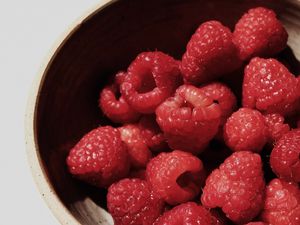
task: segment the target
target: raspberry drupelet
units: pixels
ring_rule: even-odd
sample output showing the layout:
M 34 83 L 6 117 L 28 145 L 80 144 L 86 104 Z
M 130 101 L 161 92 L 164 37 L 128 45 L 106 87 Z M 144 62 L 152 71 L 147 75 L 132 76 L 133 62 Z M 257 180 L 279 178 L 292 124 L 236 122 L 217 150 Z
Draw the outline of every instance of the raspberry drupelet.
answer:
M 266 57 L 267 56 L 272 56 L 278 53 L 286 47 L 287 43 L 288 35 L 285 29 L 281 23 L 276 17 L 276 15 L 273 10 L 261 7 L 251 9 L 246 13 L 240 19 L 235 26 L 233 36 L 233 40 L 239 50 L 241 59 L 244 60 L 248 60 L 256 56 Z
M 114 83 L 103 88 L 101 92 L 100 93 L 99 102 L 99 106 L 103 113 L 110 119 L 114 122 L 117 123 L 128 123 L 135 122 L 139 119 L 140 115 L 139 113 L 132 109 L 132 107 L 127 103 L 122 95 L 118 98 L 117 96 L 119 92 L 120 84 L 125 80 L 126 74 L 125 72 L 120 72 L 116 74 L 116 75 Z
M 169 98 L 160 105 L 156 110 L 156 119 L 166 138 L 169 146 L 173 149 L 179 149 L 197 154 L 201 152 L 206 147 L 209 142 L 216 134 L 220 125 L 221 115 L 221 110 L 219 105 L 213 102 L 212 98 L 206 96 L 200 89 L 190 85 L 182 85 L 177 89 L 174 97 Z
M 121 93 L 132 108 L 139 112 L 147 114 L 154 112 L 157 106 L 167 98 L 172 95 L 181 82 L 181 76 L 179 68 L 179 62 L 170 56 L 158 51 L 154 52 L 146 52 L 140 53 L 130 65 L 127 71 L 127 75 L 124 82 L 121 85 Z
M 129 169 L 129 165 L 127 149 L 121 139 L 118 129 L 109 126 L 105 126 L 94 129 L 84 136 L 71 150 L 66 160 L 70 173 L 76 177 L 86 182 L 99 187 L 107 187 L 114 182 L 128 175 Z
M 259 214 L 263 204 L 265 184 L 263 176 L 262 163 L 260 156 L 258 154 L 246 151 L 234 152 L 231 156 L 230 156 L 220 165 L 219 169 L 214 170 L 208 177 L 205 184 L 201 198 L 203 206 L 211 208 L 221 207 L 223 211 L 229 219 L 236 223 L 240 224 L 249 222 Z
M 159 217 L 163 210 L 164 206 L 164 202 L 152 191 L 147 182 L 139 179 L 129 179 L 127 178 L 111 185 L 108 190 L 107 198 L 107 202 L 108 210 L 111 214 L 114 220 L 114 225 L 152 225 L 155 220 Z
M 263 221 L 268 224 L 275 225 L 300 225 L 300 191 L 299 187 L 297 183 L 289 183 L 283 180 L 279 179 L 273 179 L 269 184 L 266 189 L 266 198 L 264 204 L 263 210 L 261 216 Z
M 283 135 L 276 143 L 271 153 L 270 158 L 270 164 L 273 171 L 278 177 L 291 181 L 300 182 L 300 129 L 298 128 L 290 131 Z
M 194 84 L 198 84 L 211 81 L 221 76 L 232 72 L 241 66 L 241 62 L 238 56 L 238 50 L 232 41 L 233 36 L 230 30 L 217 21 L 209 21 L 200 25 L 187 44 L 186 51 L 182 58 L 181 71 L 186 82 Z
M 196 157 L 189 153 L 177 150 L 169 153 L 161 153 L 157 156 L 152 159 L 148 164 L 146 170 L 146 178 L 148 182 L 155 192 L 166 202 L 171 205 L 175 205 L 181 203 L 186 202 L 192 199 L 199 193 L 202 183 L 204 182 L 205 176 L 203 165 L 200 159 Z
M 299 106 L 300 96 L 299 86 L 297 78 L 287 70 L 287 68 L 278 61 L 274 59 L 253 58 L 247 66 L 246 65 L 243 86 L 243 107 L 254 108 L 264 113 L 277 113 L 283 116 L 293 113 Z

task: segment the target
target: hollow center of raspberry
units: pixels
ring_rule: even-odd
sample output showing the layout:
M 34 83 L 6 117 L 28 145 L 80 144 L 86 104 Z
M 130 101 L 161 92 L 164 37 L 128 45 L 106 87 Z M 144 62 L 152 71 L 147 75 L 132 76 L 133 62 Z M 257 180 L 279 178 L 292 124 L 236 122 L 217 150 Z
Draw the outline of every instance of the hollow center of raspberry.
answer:
M 195 173 L 188 171 L 186 171 L 178 177 L 176 181 L 179 186 L 184 189 L 188 191 L 189 192 L 197 193 L 198 190 L 200 186 L 200 180 L 197 179 L 197 175 Z
M 188 101 L 186 100 L 184 101 L 183 102 L 181 106 L 182 107 L 194 108 L 194 105 Z
M 146 93 L 152 91 L 156 86 L 156 84 L 152 74 L 149 70 L 148 72 L 147 72 L 143 74 L 140 88 L 138 90 L 139 93 Z

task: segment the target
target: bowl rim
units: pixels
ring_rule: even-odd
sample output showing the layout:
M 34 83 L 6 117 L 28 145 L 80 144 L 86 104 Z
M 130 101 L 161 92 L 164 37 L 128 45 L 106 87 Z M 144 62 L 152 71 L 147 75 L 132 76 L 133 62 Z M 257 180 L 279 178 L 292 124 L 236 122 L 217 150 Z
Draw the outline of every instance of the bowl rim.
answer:
M 25 139 L 27 162 L 29 166 L 36 185 L 44 201 L 55 217 L 63 225 L 69 224 L 80 225 L 79 221 L 78 221 L 64 205 L 57 195 L 47 175 L 46 171 L 43 167 L 42 159 L 38 150 L 36 124 L 37 105 L 45 77 L 55 57 L 72 35 L 79 29 L 81 24 L 88 20 L 100 11 L 118 0 L 102 0 L 83 12 L 75 21 L 71 23 L 65 31 L 57 39 L 51 47 L 47 54 L 44 58 L 36 76 L 33 81 L 27 101 L 25 117 Z

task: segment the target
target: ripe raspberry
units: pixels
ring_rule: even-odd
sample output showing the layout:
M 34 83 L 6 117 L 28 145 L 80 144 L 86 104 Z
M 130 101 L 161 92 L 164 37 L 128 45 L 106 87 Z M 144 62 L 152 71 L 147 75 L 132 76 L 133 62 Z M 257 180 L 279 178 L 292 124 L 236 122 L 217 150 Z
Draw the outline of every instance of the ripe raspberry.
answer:
M 221 111 L 219 105 L 214 103 L 212 99 L 203 94 L 201 90 L 191 85 L 181 85 L 176 91 L 175 96 L 168 99 L 159 106 L 156 110 L 156 119 L 166 138 L 169 145 L 172 149 L 179 149 L 197 154 L 203 150 L 209 142 L 215 135 L 217 133 L 220 122 Z
M 236 45 L 239 49 L 241 59 L 247 60 L 255 56 L 272 56 L 278 53 L 286 47 L 287 43 L 288 35 L 286 31 L 279 20 L 276 18 L 276 14 L 272 10 L 261 7 L 251 9 L 245 14 L 242 17 L 235 26 L 235 29 L 233 35 L 233 40 Z
M 89 183 L 101 187 L 107 187 L 112 183 L 126 176 L 129 170 L 128 155 L 126 147 L 121 140 L 119 130 L 109 126 L 105 126 L 94 129 L 84 136 L 71 150 L 66 160 L 70 173 L 76 177 Z
M 172 57 L 158 51 L 156 52 L 144 52 L 138 55 L 136 59 L 131 64 L 128 69 L 126 78 L 121 87 L 121 93 L 129 104 L 137 111 L 143 113 L 153 113 L 158 105 L 167 98 L 172 95 L 180 83 L 180 77 L 179 62 L 172 58 Z
M 221 111 L 221 125 L 225 124 L 225 123 L 227 119 L 232 113 L 235 109 L 237 104 L 237 100 L 235 96 L 229 87 L 228 87 L 224 84 L 217 82 L 215 82 L 210 84 L 200 87 L 200 90 L 207 96 L 213 99 L 213 101 L 219 104 Z
M 152 225 L 153 223 L 162 212 L 164 205 L 163 201 L 156 196 L 152 191 L 147 182 L 139 179 L 124 179 L 120 181 L 111 185 L 108 190 L 107 199 L 107 204 L 108 210 L 111 214 L 114 220 L 115 225 Z
M 265 185 L 263 175 L 261 157 L 257 154 L 246 151 L 239 152 L 235 152 L 222 163 L 219 168 L 213 171 L 206 180 L 206 182 L 201 199 L 203 206 L 210 208 L 221 207 L 227 217 L 236 223 L 246 223 L 252 220 L 260 212 L 263 201 L 263 197 Z
M 116 75 L 114 84 L 104 87 L 100 93 L 99 102 L 99 106 L 105 115 L 114 122 L 117 123 L 126 123 L 133 122 L 137 121 L 140 115 L 134 110 L 130 107 L 123 97 L 124 96 L 117 97 L 119 90 L 120 81 L 121 83 L 125 78 L 125 74 L 124 72 L 120 72 Z
M 277 141 L 286 133 L 290 130 L 290 128 L 288 124 L 284 123 L 284 117 L 283 117 L 279 114 L 268 114 L 264 116 L 266 125 L 267 125 L 269 134 L 269 142 L 272 143 Z
M 273 149 L 271 153 L 270 160 L 271 167 L 274 173 L 276 173 L 278 177 L 286 179 L 291 181 L 300 182 L 300 129 L 294 129 L 283 135 L 278 141 Z
M 185 225 L 218 225 L 213 223 L 212 222 L 212 217 L 208 211 L 203 207 L 193 202 L 189 202 L 177 206 L 170 210 L 166 212 L 161 216 L 157 219 L 154 225 Z
M 200 191 L 201 185 L 204 180 L 204 171 L 203 166 L 201 160 L 189 153 L 176 150 L 169 153 L 161 153 L 150 161 L 147 166 L 146 171 L 146 178 L 149 183 L 155 192 L 165 201 L 170 205 L 174 205 L 188 201 L 194 198 Z
M 268 113 L 277 113 L 282 115 L 286 115 L 290 113 L 295 111 L 299 102 L 300 91 L 297 86 L 298 81 L 281 63 L 274 59 L 253 58 L 248 65 L 245 70 L 245 74 L 243 84 L 243 106 L 249 108 L 255 108 L 263 112 Z
M 252 222 L 245 224 L 246 225 L 268 225 L 266 223 L 262 222 Z
M 119 129 L 121 136 L 122 141 L 126 144 L 128 151 L 131 165 L 135 168 L 145 168 L 149 160 L 151 159 L 152 155 L 146 143 L 146 142 L 141 133 L 141 129 L 137 125 L 133 124 L 129 124 L 121 127 Z
M 168 146 L 166 142 L 166 140 L 156 121 L 155 115 L 151 115 L 149 116 L 144 116 L 140 119 L 139 124 L 139 126 L 141 130 L 141 134 L 145 140 L 149 148 L 153 151 L 158 151 L 156 152 L 164 151 L 168 150 Z
M 263 211 L 261 215 L 263 221 L 271 225 L 300 225 L 300 191 L 298 185 L 294 183 L 289 183 L 279 179 L 273 179 L 269 184 L 266 189 L 266 197 Z
M 230 30 L 217 21 L 209 21 L 200 25 L 187 44 L 186 51 L 182 58 L 181 71 L 186 81 L 195 84 L 211 81 L 223 75 L 231 72 L 240 67 L 241 63 L 238 57 L 238 51 L 232 41 L 233 36 Z
M 251 109 L 245 108 L 240 108 L 237 112 L 233 113 L 226 123 L 224 127 L 224 139 L 228 147 L 229 147 L 234 151 L 247 151 L 260 152 L 266 143 L 268 138 L 268 129 L 265 123 L 263 115 L 259 111 Z

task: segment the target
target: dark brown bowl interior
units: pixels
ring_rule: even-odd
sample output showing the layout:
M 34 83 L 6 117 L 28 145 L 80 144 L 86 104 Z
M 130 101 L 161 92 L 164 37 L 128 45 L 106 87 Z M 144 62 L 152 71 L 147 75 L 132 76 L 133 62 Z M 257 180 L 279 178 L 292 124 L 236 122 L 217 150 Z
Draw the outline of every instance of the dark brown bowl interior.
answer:
M 69 149 L 79 140 L 81 136 L 93 128 L 110 123 L 102 115 L 97 105 L 98 93 L 110 76 L 114 75 L 118 70 L 125 69 L 139 52 L 160 50 L 180 59 L 189 38 L 199 24 L 207 20 L 215 19 L 232 28 L 238 19 L 248 8 L 256 6 L 267 6 L 276 10 L 280 18 L 286 23 L 290 33 L 292 27 L 299 29 L 293 22 L 297 14 L 293 15 L 292 5 L 279 1 L 260 1 L 248 0 L 232 1 L 216 0 L 212 1 L 196 0 L 154 0 L 148 1 L 132 0 L 130 1 L 113 1 L 90 16 L 79 25 L 68 37 L 63 43 L 49 64 L 41 84 L 40 94 L 37 100 L 36 117 L 36 130 L 38 149 L 44 167 L 56 193 L 67 208 L 80 223 L 92 225 L 102 223 L 101 215 L 97 213 L 97 206 L 106 208 L 105 190 L 100 190 L 84 184 L 74 179 L 68 174 L 65 164 L 65 159 Z M 289 49 L 281 57 L 290 63 L 292 72 L 299 74 L 299 66 Z M 234 77 L 231 86 L 242 81 Z M 238 95 L 240 91 L 237 87 L 232 87 Z

